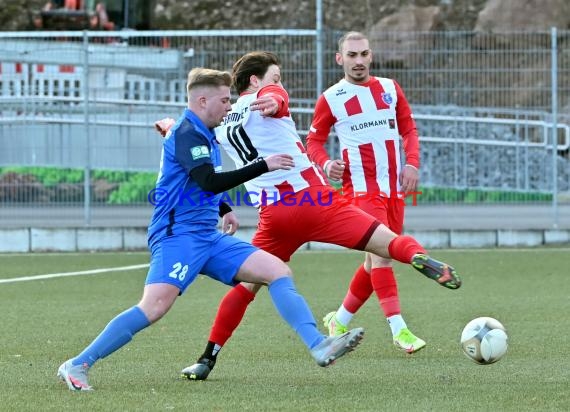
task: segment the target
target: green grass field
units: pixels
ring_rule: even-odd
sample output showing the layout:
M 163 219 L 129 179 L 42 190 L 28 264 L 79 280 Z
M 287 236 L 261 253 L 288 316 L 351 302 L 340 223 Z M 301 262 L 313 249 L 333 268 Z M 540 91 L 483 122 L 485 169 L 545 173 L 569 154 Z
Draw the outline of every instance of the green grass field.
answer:
M 429 343 L 426 349 L 412 356 L 398 351 L 392 345 L 388 327 L 375 299 L 370 299 L 354 319 L 352 326 L 364 326 L 367 332 L 361 346 L 329 368 L 319 368 L 294 333 L 279 318 L 266 292 L 262 290 L 246 314 L 245 320 L 219 356 L 216 368 L 206 382 L 192 382 L 179 378 L 179 371 L 193 362 L 203 349 L 217 305 L 228 287 L 200 276 L 164 319 L 136 336 L 130 344 L 97 364 L 90 372 L 90 383 L 97 389 L 92 393 L 71 393 L 55 376 L 60 363 L 81 351 L 117 313 L 139 301 L 146 269 L 11 283 L 0 283 L 0 311 L 2 318 L 0 332 L 0 410 L 13 411 L 79 410 L 94 411 L 387 411 L 566 411 L 570 409 L 570 365 L 568 354 L 570 326 L 570 289 L 568 263 L 570 249 L 438 251 L 432 254 L 453 264 L 462 275 L 465 284 L 459 291 L 446 290 L 402 264 L 396 266 L 403 312 L 410 328 Z M 352 273 L 361 261 L 361 253 L 343 252 L 300 252 L 291 263 L 299 290 L 305 295 L 321 326 L 320 317 L 340 304 Z M 96 254 L 42 254 L 0 255 L 0 279 L 148 263 L 148 253 L 100 253 Z M 457 341 L 464 325 L 476 316 L 494 316 L 506 325 L 510 339 L 509 353 L 499 363 L 479 367 L 464 356 Z

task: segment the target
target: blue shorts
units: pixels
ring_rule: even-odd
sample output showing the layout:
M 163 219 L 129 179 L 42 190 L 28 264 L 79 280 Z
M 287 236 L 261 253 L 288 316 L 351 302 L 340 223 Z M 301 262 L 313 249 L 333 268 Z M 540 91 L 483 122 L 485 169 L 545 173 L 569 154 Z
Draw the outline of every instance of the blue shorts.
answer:
M 239 269 L 247 258 L 253 253 L 259 249 L 246 242 L 222 233 L 216 230 L 208 233 L 188 233 L 170 236 L 159 241 L 152 246 L 150 265 L 145 284 L 162 283 L 172 284 L 180 289 L 181 295 L 200 273 L 231 286 L 235 286 L 239 282 L 233 281 Z

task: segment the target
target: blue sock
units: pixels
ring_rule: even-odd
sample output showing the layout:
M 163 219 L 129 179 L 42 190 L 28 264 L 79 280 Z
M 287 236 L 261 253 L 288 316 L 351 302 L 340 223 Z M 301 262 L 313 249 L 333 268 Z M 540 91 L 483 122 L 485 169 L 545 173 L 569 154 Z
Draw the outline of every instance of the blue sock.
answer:
M 138 306 L 134 306 L 120 314 L 110 321 L 103 331 L 99 334 L 95 340 L 76 357 L 72 359 L 72 365 L 78 365 L 86 363 L 91 366 L 98 360 L 107 356 L 114 352 L 129 342 L 136 333 L 150 325 L 149 320 Z
M 315 320 L 305 300 L 297 291 L 291 277 L 283 277 L 276 280 L 269 285 L 268 289 L 274 304 L 282 318 L 290 325 L 301 338 L 307 347 L 311 349 L 325 339 L 325 336 L 317 329 Z

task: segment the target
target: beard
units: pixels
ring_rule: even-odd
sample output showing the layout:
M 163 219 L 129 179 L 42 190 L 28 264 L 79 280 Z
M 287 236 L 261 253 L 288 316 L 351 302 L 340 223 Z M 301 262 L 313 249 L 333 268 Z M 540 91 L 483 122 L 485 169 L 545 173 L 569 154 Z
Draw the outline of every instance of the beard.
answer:
M 360 83 L 364 82 L 368 79 L 369 75 L 369 70 L 365 69 L 360 69 L 358 70 L 352 69 L 348 72 L 348 76 L 352 81 L 356 83 Z

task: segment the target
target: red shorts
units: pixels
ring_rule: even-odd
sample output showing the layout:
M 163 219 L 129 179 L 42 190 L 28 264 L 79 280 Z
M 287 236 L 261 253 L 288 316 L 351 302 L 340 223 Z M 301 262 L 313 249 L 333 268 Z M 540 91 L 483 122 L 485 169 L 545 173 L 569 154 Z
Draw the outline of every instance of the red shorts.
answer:
M 392 198 L 382 197 L 378 195 L 364 196 L 353 198 L 346 197 L 345 199 L 374 217 L 389 228 L 398 235 L 402 234 L 403 229 L 405 201 L 399 198 Z
M 375 230 L 381 224 L 376 219 L 344 199 L 333 189 L 327 186 L 314 186 L 301 191 L 270 205 L 261 207 L 258 228 L 252 240 L 252 244 L 278 257 L 284 261 L 288 261 L 293 253 L 306 242 L 313 241 L 329 243 L 357 250 L 363 250 Z

